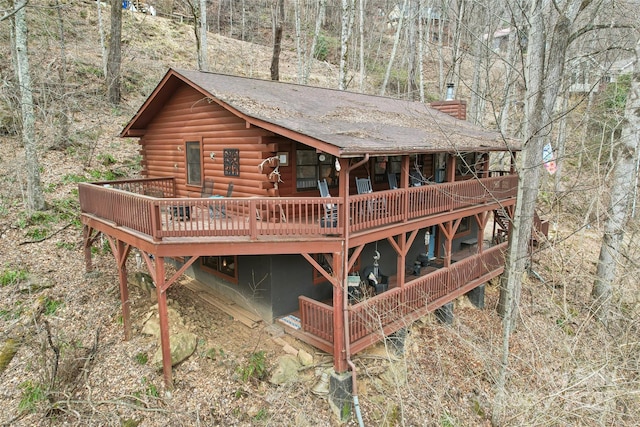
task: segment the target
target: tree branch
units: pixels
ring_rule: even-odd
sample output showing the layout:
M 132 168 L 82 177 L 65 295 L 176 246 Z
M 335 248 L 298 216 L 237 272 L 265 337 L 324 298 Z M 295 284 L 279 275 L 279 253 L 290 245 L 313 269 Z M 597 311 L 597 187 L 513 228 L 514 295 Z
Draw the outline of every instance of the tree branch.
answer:
M 3 15 L 0 18 L 0 22 L 10 18 L 27 5 L 28 1 L 29 0 L 25 0 L 22 2 L 23 3 L 16 6 L 11 10 L 4 11 Z
M 635 27 L 632 25 L 628 25 L 606 24 L 590 24 L 586 26 L 579 29 L 574 33 L 569 36 L 568 44 L 570 44 L 578 38 L 587 33 L 591 31 L 595 31 L 603 29 L 631 29 Z

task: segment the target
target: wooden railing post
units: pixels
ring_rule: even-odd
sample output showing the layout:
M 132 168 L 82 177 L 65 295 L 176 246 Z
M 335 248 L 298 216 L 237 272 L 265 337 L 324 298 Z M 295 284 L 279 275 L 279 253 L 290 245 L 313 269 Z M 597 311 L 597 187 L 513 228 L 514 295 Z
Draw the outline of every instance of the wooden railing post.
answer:
M 249 222 L 250 232 L 250 237 L 253 241 L 257 239 L 257 222 L 258 220 L 257 215 L 258 213 L 256 200 L 252 199 L 249 202 L 249 212 L 247 213 Z

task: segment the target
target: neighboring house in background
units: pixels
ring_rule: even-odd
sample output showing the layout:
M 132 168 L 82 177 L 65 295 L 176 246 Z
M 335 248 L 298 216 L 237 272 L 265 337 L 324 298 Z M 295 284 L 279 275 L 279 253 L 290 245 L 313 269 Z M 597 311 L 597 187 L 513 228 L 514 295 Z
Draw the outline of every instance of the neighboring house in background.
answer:
M 616 82 L 621 75 L 631 73 L 633 70 L 634 59 L 628 58 L 612 61 L 599 61 L 589 56 L 583 56 L 570 60 L 567 68 L 570 72 L 570 82 L 569 91 L 573 94 L 577 94 L 593 92 L 599 92 L 605 89 L 608 84 Z
M 100 233 L 109 238 L 118 266 L 126 338 L 130 328 L 126 260 L 132 247 L 140 251 L 157 286 L 165 379 L 171 385 L 166 289 L 185 273 L 241 304 L 249 301 L 267 322 L 288 318 L 287 332 L 334 356 L 334 368 L 339 374 L 348 370 L 349 357 L 465 293 L 482 291 L 484 283 L 503 272 L 509 218 L 516 201 L 517 176 L 512 164 L 505 169 L 489 170 L 494 154 L 514 159 L 517 144 L 443 112 L 465 119 L 464 101 L 442 101 L 431 105 L 342 91 L 211 73 L 170 69 L 121 134 L 139 139 L 144 178 L 79 185 L 87 269 L 91 268 L 91 247 Z M 356 178 L 364 179 L 373 191 L 357 195 Z M 165 260 L 175 263 L 177 275 L 165 277 Z M 202 195 L 202 186 L 213 179 L 213 196 Z M 321 197 L 318 185 L 326 182 L 331 197 Z M 231 183 L 234 191 L 226 198 Z

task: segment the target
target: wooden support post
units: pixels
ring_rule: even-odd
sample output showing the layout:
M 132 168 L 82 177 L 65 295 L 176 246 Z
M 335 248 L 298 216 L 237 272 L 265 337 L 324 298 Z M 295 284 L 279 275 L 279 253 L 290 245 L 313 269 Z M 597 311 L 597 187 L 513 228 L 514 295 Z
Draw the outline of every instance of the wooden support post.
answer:
M 165 281 L 165 273 L 164 258 L 157 256 L 155 264 L 155 275 L 158 304 L 159 319 L 162 357 L 162 362 L 165 386 L 169 390 L 173 389 L 172 374 L 172 366 L 170 344 L 169 331 L 168 314 L 167 299 Z
M 406 279 L 405 265 L 407 248 L 406 236 L 405 232 L 398 235 L 397 246 L 393 245 L 397 255 L 397 263 L 396 284 L 399 288 L 403 286 Z M 393 239 L 387 239 L 390 241 Z
M 484 232 L 486 225 L 488 222 L 489 215 L 489 211 L 485 211 L 475 215 L 478 226 L 477 241 L 478 241 L 477 246 L 477 252 L 480 253 L 483 251 L 483 246 Z
M 334 326 L 333 330 L 334 370 L 338 373 L 345 372 L 347 368 L 346 340 L 350 338 L 345 335 L 344 300 L 344 292 L 346 292 L 346 277 L 343 271 L 345 262 L 343 256 L 347 254 L 344 247 L 342 251 L 333 253 L 332 267 L 337 285 L 333 290 L 333 318 Z
M 131 334 L 131 329 L 130 310 L 131 304 L 129 296 L 127 275 L 126 260 L 130 247 L 120 240 L 116 240 L 116 252 L 114 253 L 118 267 L 118 271 L 120 291 L 122 310 L 122 315 L 124 331 L 124 340 L 129 341 Z
M 447 154 L 445 178 L 446 183 L 447 182 L 454 182 L 455 180 L 456 162 L 456 156 L 452 154 Z
M 91 237 L 92 229 L 87 225 L 83 225 L 83 238 L 85 265 L 85 271 L 88 273 L 93 271 L 92 260 L 92 255 L 91 251 L 93 240 Z

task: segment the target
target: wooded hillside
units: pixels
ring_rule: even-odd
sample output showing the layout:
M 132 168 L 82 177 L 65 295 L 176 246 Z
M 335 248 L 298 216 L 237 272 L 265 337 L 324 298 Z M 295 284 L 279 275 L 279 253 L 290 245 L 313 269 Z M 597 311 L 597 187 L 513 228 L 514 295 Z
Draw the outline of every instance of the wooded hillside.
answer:
M 531 29 L 533 5 L 509 1 L 476 2 L 388 1 L 286 0 L 284 4 L 283 43 L 279 66 L 281 80 L 426 101 L 445 98 L 447 83 L 454 83 L 455 97 L 468 101 L 468 119 L 476 124 L 549 146 L 558 171 L 550 175 L 548 158 L 538 158 L 539 185 L 535 186 L 538 213 L 552 223 L 550 238 L 526 260 L 516 328 L 509 340 L 509 364 L 504 364 L 503 322 L 495 309 L 500 298 L 499 283 L 488 283 L 486 309 L 477 311 L 462 299 L 456 302 L 454 326 L 442 326 L 430 315 L 411 326 L 404 357 L 397 359 L 383 345 L 355 357 L 364 425 L 436 425 L 445 426 L 502 425 L 636 425 L 640 415 L 640 265 L 635 174 L 622 204 L 610 201 L 618 158 L 626 152 L 636 166 L 637 146 L 619 143 L 633 134 L 625 108 L 633 97 L 635 48 L 638 38 L 637 2 L 556 2 L 542 13 L 540 38 Z M 134 1 L 138 11 L 122 10 L 121 100 L 117 105 L 107 100 L 106 61 L 110 38 L 111 6 L 93 1 L 31 1 L 24 7 L 34 120 L 33 139 L 45 209 L 29 209 L 31 183 L 25 158 L 24 103 L 13 22 L 22 1 L 0 1 L 0 165 L 0 401 L 2 425 L 334 425 L 336 421 L 323 398 L 311 393 L 318 373 L 332 364 L 317 354 L 318 365 L 299 373 L 296 381 L 274 386 L 267 379 L 288 347 L 272 339 L 267 326 L 250 330 L 207 304 L 185 285 L 170 288 L 172 316 L 198 335 L 197 352 L 175 370 L 175 391 L 162 390 L 162 376 L 149 361 L 158 346 L 155 339 L 141 333 L 143 323 L 157 312 L 145 289 L 133 289 L 133 339 L 123 342 L 118 281 L 108 243 L 94 253 L 95 273 L 85 275 L 76 183 L 136 176 L 140 169 L 137 143 L 117 136 L 169 68 L 198 68 L 197 23 L 201 17 L 195 0 L 151 0 L 156 14 L 142 13 L 143 3 Z M 210 71 L 264 78 L 270 78 L 277 0 L 207 1 L 207 58 Z M 599 319 L 600 300 L 592 295 L 603 236 L 615 236 L 615 273 L 607 298 L 607 319 Z M 539 102 L 545 113 L 531 131 L 532 51 L 537 39 L 544 39 L 537 52 L 563 54 L 543 61 L 540 93 L 557 84 L 556 91 Z M 608 226 L 616 205 L 624 205 L 625 220 Z M 287 346 L 315 351 L 286 336 Z

